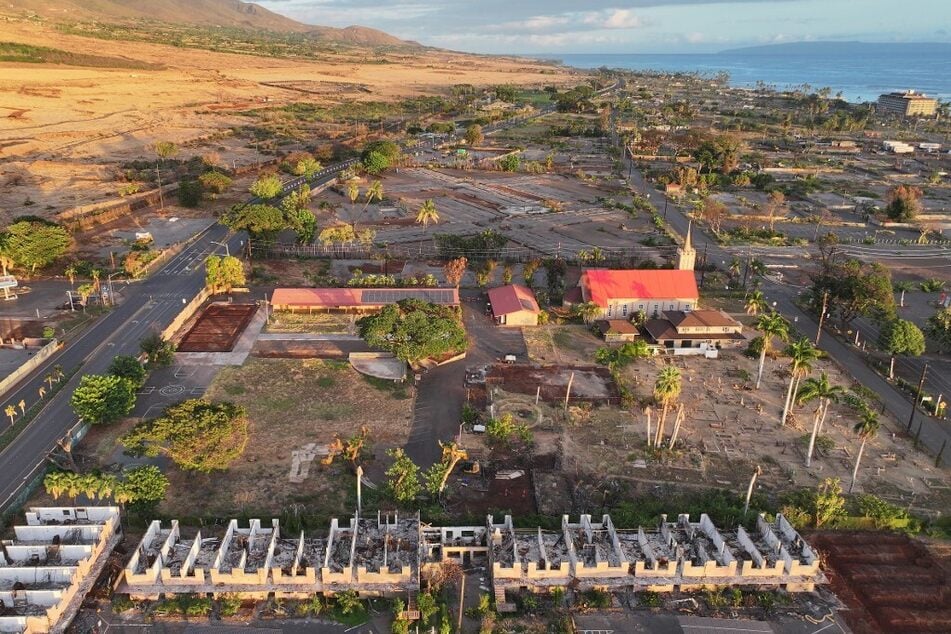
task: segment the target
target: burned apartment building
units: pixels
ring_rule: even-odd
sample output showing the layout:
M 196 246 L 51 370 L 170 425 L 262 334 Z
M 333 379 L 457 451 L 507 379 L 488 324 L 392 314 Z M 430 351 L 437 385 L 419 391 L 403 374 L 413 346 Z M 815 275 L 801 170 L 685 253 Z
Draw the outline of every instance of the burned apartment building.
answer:
M 755 531 L 720 531 L 704 513 L 697 522 L 682 514 L 673 522 L 662 516 L 656 526 L 617 530 L 608 514 L 598 521 L 584 514 L 574 523 L 565 515 L 558 531 L 516 528 L 510 515 L 498 523 L 489 515 L 485 526 L 436 527 L 420 522 L 419 515 L 378 514 L 374 516 L 356 514 L 345 522 L 334 519 L 326 535 L 282 534 L 277 519 L 269 527 L 254 519 L 244 528 L 234 519 L 219 534 L 203 530 L 186 539 L 175 521 L 166 529 L 154 521 L 129 562 L 119 589 L 135 598 L 152 598 L 179 593 L 237 594 L 247 598 L 304 598 L 318 593 L 327 595 L 352 590 L 363 596 L 395 596 L 416 591 L 447 562 L 486 565 L 499 610 L 511 607 L 506 594 L 522 591 L 548 592 L 555 587 L 615 591 L 659 591 L 690 590 L 711 586 L 751 586 L 809 592 L 825 581 L 817 555 L 781 514 L 771 523 L 760 517 Z
M 118 507 L 33 507 L 27 512 L 25 525 L 13 525 L 13 538 L 0 541 L 0 631 L 33 634 L 65 631 L 101 572 L 114 548 L 121 538 Z

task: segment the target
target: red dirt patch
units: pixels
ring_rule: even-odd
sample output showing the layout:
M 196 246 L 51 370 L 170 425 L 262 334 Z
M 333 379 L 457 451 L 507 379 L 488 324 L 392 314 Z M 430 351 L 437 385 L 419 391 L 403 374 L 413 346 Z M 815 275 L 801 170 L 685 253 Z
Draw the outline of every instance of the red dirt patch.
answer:
M 252 304 L 213 304 L 208 306 L 183 338 L 177 349 L 182 352 L 226 352 L 231 351 L 237 340 L 253 317 L 258 307 Z
M 823 533 L 812 535 L 809 540 L 824 555 L 832 589 L 851 609 L 842 613 L 849 626 L 856 632 L 880 633 L 905 632 L 937 633 L 951 631 L 951 588 L 947 572 L 925 545 L 906 536 L 877 533 L 852 532 L 848 533 Z

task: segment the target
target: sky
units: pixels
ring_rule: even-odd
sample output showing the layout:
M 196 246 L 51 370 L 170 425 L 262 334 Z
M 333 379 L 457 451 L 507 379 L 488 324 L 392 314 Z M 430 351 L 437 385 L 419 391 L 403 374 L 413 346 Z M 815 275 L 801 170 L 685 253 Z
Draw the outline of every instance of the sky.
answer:
M 951 0 L 604 0 L 354 0 L 256 0 L 260 5 L 306 23 L 341 27 L 356 24 L 380 29 L 399 37 L 432 46 L 479 53 L 706 53 L 736 47 L 796 41 L 835 40 L 878 42 L 951 42 Z

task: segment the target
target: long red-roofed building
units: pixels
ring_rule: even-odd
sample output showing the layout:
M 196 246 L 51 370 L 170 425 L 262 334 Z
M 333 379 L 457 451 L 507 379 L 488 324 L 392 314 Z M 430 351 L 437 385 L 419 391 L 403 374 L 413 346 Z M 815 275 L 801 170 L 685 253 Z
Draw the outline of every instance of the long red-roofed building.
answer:
M 427 302 L 449 306 L 459 306 L 459 296 L 457 288 L 278 288 L 273 292 L 271 302 L 273 310 L 282 310 L 307 312 L 336 310 L 362 312 L 376 311 L 387 305 L 396 303 L 405 299 L 416 299 Z
M 582 274 L 579 282 L 580 300 L 598 305 L 602 310 L 601 318 L 629 318 L 638 311 L 642 311 L 649 317 L 656 317 L 666 311 L 690 311 L 697 308 L 699 293 L 694 272 L 690 270 L 652 269 L 628 270 L 587 269 Z

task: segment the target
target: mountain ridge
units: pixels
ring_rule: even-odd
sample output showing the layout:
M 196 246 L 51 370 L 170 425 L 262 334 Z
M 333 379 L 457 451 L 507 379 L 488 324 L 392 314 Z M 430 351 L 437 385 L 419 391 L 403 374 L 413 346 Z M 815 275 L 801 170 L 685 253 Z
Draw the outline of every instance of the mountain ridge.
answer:
M 0 0 L 0 13 L 31 13 L 50 19 L 115 23 L 122 23 L 139 20 L 151 20 L 160 22 L 198 26 L 240 28 L 312 36 L 326 41 L 363 46 L 420 46 L 416 43 L 405 41 L 379 30 L 355 25 L 342 28 L 304 24 L 256 4 L 239 0 Z

